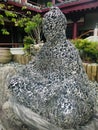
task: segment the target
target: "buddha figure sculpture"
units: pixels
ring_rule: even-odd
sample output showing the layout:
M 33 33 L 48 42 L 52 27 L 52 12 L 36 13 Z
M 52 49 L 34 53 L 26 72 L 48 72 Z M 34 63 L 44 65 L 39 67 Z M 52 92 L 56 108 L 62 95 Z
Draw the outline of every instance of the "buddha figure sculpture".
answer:
M 41 116 L 41 118 L 45 120 L 54 125 L 63 129 L 70 128 L 75 128 L 76 126 L 80 126 L 85 124 L 92 118 L 94 114 L 95 94 L 94 88 L 95 86 L 88 78 L 83 67 L 82 62 L 77 49 L 74 46 L 66 37 L 66 31 L 67 21 L 65 16 L 60 10 L 58 7 L 53 7 L 44 15 L 43 22 L 43 32 L 46 39 L 46 41 L 35 58 L 35 60 L 26 65 L 21 72 L 14 76 L 10 78 L 9 84 L 9 88 L 11 92 L 12 96 L 18 104 L 20 104 L 27 108 L 28 108 L 35 113 Z

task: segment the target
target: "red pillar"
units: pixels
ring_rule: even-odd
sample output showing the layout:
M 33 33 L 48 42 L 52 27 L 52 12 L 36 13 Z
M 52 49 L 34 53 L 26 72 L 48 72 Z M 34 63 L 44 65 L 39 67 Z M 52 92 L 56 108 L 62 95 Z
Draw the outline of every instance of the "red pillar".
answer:
M 55 5 L 55 0 L 52 0 L 52 4 Z
M 73 39 L 77 38 L 77 30 L 78 32 L 77 27 L 77 22 L 74 22 L 73 25 Z

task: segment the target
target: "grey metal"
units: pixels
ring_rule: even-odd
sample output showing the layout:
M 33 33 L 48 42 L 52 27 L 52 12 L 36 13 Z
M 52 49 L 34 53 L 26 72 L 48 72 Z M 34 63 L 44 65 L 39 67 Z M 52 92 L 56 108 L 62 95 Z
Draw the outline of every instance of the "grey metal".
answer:
M 77 128 L 77 127 L 85 124 L 92 118 L 94 114 L 95 96 L 95 91 L 94 87 L 96 87 L 95 83 L 90 82 L 83 67 L 78 51 L 70 41 L 66 39 L 66 29 L 67 21 L 63 13 L 56 7 L 52 7 L 50 11 L 46 13 L 43 19 L 43 32 L 44 34 L 46 39 L 46 43 L 45 43 L 36 57 L 35 60 L 30 63 L 19 73 L 11 78 L 9 84 L 9 89 L 11 90 L 15 104 L 19 104 L 23 106 L 23 113 L 21 107 L 16 107 L 18 116 L 20 115 L 21 120 L 28 124 L 29 121 L 31 125 L 33 128 L 35 122 L 37 128 L 41 130 L 52 130 L 52 128 L 47 128 L 47 123 L 42 127 L 41 128 L 39 124 L 38 126 L 38 120 L 32 120 L 37 116 L 30 117 L 30 114 L 27 113 L 24 109 L 28 108 L 31 111 L 39 115 L 39 120 L 43 122 L 43 120 L 56 127 L 58 127 L 62 129 L 73 128 Z M 26 116 L 22 117 L 22 114 Z M 18 111 L 21 111 L 20 114 Z M 28 116 L 29 115 L 29 119 Z

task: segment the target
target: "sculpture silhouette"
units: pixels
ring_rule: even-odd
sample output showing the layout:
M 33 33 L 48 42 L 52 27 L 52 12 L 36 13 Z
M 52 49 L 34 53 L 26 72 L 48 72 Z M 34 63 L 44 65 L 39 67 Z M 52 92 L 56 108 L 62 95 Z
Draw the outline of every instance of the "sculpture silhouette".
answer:
M 52 7 L 50 11 L 46 13 L 43 19 L 43 32 L 46 39 L 46 43 L 45 43 L 36 57 L 34 62 L 29 63 L 20 73 L 12 77 L 11 76 L 9 87 L 12 93 L 14 99 L 15 98 L 16 102 L 28 108 L 34 112 L 38 114 L 44 119 L 53 124 L 62 128 L 68 128 L 75 127 L 79 125 L 83 125 L 90 120 L 94 113 L 94 104 L 95 100 L 94 98 L 95 94 L 93 90 L 94 84 L 89 81 L 83 67 L 82 62 L 78 53 L 78 51 L 71 42 L 66 39 L 66 29 L 67 21 L 64 15 L 60 10 L 58 7 Z

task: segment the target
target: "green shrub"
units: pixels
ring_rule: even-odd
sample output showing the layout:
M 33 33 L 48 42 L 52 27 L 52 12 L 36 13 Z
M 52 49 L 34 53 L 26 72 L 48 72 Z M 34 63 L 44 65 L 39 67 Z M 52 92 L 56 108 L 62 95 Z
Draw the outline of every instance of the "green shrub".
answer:
M 31 37 L 29 36 L 25 36 L 23 40 L 24 44 L 24 50 L 28 53 L 30 53 L 30 46 L 35 44 L 35 40 Z
M 47 7 L 49 8 L 53 6 L 52 2 L 47 2 Z
M 74 39 L 76 40 L 72 40 L 72 42 L 76 47 L 76 49 L 77 47 L 80 53 L 80 55 L 83 61 L 85 62 L 86 61 L 90 62 L 94 62 L 98 63 L 98 42 L 95 42 L 89 41 L 85 39 Z
M 23 40 L 24 44 L 34 44 L 35 42 L 33 38 L 29 36 L 25 36 Z

